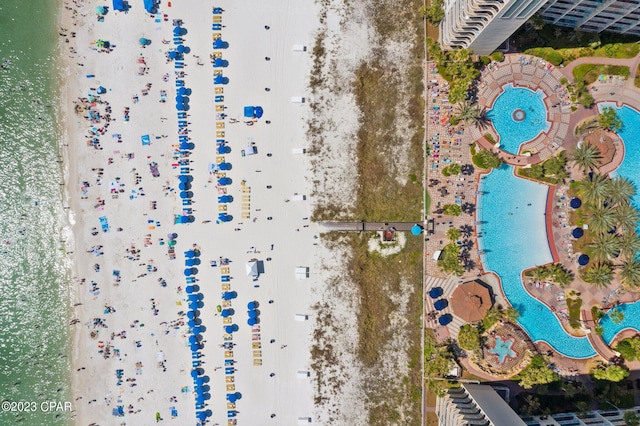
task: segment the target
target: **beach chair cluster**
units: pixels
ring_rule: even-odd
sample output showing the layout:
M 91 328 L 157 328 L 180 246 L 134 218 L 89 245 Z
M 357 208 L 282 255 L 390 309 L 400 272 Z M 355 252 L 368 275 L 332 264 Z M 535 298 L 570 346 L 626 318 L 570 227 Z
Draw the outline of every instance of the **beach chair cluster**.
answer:
M 191 191 L 193 178 L 191 174 L 190 162 L 189 158 L 195 147 L 189 136 L 190 132 L 188 118 L 190 96 L 192 92 L 190 88 L 186 87 L 184 79 L 184 55 L 190 52 L 189 46 L 184 45 L 183 35 L 187 34 L 187 29 L 183 27 L 183 21 L 179 19 L 173 19 L 173 42 L 176 48 L 167 53 L 168 60 L 173 60 L 176 78 L 175 82 L 176 92 L 176 110 L 178 126 L 178 145 L 174 145 L 174 158 L 177 162 L 172 165 L 180 168 L 179 179 L 180 198 L 183 209 L 182 214 L 174 216 L 174 224 L 186 224 L 194 222 L 195 218 L 191 206 L 194 193 Z
M 202 354 L 201 352 L 204 347 L 202 332 L 207 331 L 200 318 L 200 309 L 204 307 L 203 299 L 204 297 L 200 290 L 199 286 L 195 277 L 198 273 L 197 267 L 200 263 L 200 248 L 194 244 L 193 248 L 185 252 L 185 268 L 184 272 L 186 283 L 185 291 L 187 295 L 188 308 L 187 313 L 189 331 L 188 344 L 191 350 L 192 356 L 192 367 L 191 374 L 194 384 L 196 417 L 203 421 L 212 415 L 211 410 L 206 409 L 206 402 L 212 397 L 209 392 L 210 388 L 207 384 L 211 379 L 206 374 L 201 361 Z
M 243 180 L 241 183 L 242 200 L 241 209 L 241 219 L 249 219 L 251 216 L 251 203 L 250 205 L 251 198 L 250 193 L 251 195 L 251 187 L 246 184 L 246 181 Z
M 247 324 L 251 327 L 252 333 L 253 366 L 262 366 L 262 350 L 260 328 L 259 322 L 260 322 L 259 315 L 260 317 L 259 305 L 259 301 L 250 301 L 247 305 L 247 311 L 248 317 Z
M 237 297 L 237 292 L 231 290 L 231 277 L 230 273 L 229 260 L 221 258 L 220 266 L 221 288 L 221 295 L 222 299 L 221 303 L 218 307 L 223 324 L 223 333 L 224 360 L 227 413 L 227 417 L 231 424 L 235 424 L 236 410 L 236 402 L 242 397 L 241 393 L 236 391 L 235 382 L 235 363 L 233 349 L 233 334 L 239 330 L 238 325 L 233 323 L 233 317 L 235 312 L 232 306 L 232 300 Z

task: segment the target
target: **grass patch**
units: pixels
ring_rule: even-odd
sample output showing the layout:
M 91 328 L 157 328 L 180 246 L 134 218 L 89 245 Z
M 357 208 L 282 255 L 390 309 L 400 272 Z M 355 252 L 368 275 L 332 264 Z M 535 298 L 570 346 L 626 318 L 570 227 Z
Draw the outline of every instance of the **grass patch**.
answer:
M 622 76 L 626 78 L 630 77 L 630 71 L 629 67 L 625 66 L 600 65 L 594 64 L 582 64 L 575 67 L 573 71 L 573 75 L 576 81 L 583 81 L 587 84 L 595 83 L 600 75 L 615 75 Z
M 640 65 L 639 63 L 636 72 L 636 74 L 634 80 L 635 87 L 640 88 Z
M 566 301 L 569 314 L 569 322 L 572 328 L 576 329 L 581 327 L 580 318 L 580 312 L 582 301 L 580 298 L 575 299 L 571 298 L 567 298 Z

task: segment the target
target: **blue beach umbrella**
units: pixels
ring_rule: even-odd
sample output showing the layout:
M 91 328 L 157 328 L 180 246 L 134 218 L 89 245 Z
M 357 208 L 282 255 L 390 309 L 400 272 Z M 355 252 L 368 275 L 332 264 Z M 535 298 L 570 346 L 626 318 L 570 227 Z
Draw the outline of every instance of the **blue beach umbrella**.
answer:
M 224 328 L 226 333 L 229 334 L 233 333 L 235 331 L 231 325 L 227 325 L 229 326 L 225 326 L 225 328 Z
M 191 271 L 193 275 L 197 275 L 198 273 L 198 269 L 194 267 L 190 269 L 192 270 Z
M 589 262 L 590 259 L 589 258 L 586 254 L 583 254 L 579 256 L 578 260 L 578 264 L 581 266 L 586 266 Z
M 184 53 L 185 51 L 185 46 L 183 45 L 178 45 L 176 49 L 178 53 Z
M 185 292 L 188 294 L 194 293 L 195 291 L 194 287 L 192 286 L 188 286 L 185 288 Z
M 247 323 L 249 326 L 253 326 L 257 324 L 257 319 L 255 318 L 248 318 Z
M 436 299 L 442 295 L 443 293 L 443 289 L 440 287 L 434 287 L 429 291 L 429 295 L 432 299 Z
M 249 313 L 248 314 L 249 318 L 257 318 L 259 316 L 259 312 L 255 310 L 251 310 L 247 312 Z
M 190 175 L 180 175 L 179 177 L 179 181 L 182 182 L 191 182 L 193 181 L 193 177 Z
M 179 189 L 183 191 L 185 191 L 191 189 L 191 184 L 189 183 L 180 183 L 179 185 Z
M 260 106 L 256 106 L 253 111 L 254 117 L 259 118 L 261 118 L 263 115 L 263 108 Z
M 236 394 L 227 394 L 226 397 L 227 400 L 232 403 L 235 403 L 237 399 L 235 395 Z
M 572 231 L 572 236 L 577 239 L 581 238 L 583 236 L 584 232 L 582 228 L 574 228 Z
M 247 307 L 248 310 L 253 310 L 257 307 L 257 303 L 254 301 L 250 301 L 252 302 L 248 302 Z
M 448 301 L 445 299 L 439 299 L 441 300 L 437 300 L 434 304 L 435 309 L 437 310 L 441 310 L 445 309 L 448 305 Z
M 188 266 L 194 266 L 194 262 L 193 259 L 188 259 L 185 261 L 185 265 Z
M 445 326 L 449 324 L 453 319 L 452 315 L 450 314 L 446 314 L 439 317 L 438 321 L 440 325 Z
M 171 59 L 176 59 L 178 57 L 178 53 L 175 51 L 169 51 L 168 53 L 168 57 Z
M 190 276 L 192 275 L 191 268 L 188 268 L 184 270 L 184 275 L 186 276 Z
M 200 313 L 198 310 L 191 310 L 187 312 L 187 316 L 189 319 L 193 319 L 198 317 Z
M 572 198 L 570 202 L 570 206 L 575 209 L 580 208 L 582 204 L 581 200 L 579 198 L 575 197 L 573 198 Z
M 191 350 L 192 352 L 196 352 L 201 349 L 201 345 L 197 343 L 193 344 L 191 344 Z
M 195 254 L 193 250 L 189 250 L 185 252 L 185 257 L 190 258 L 196 257 L 195 256 Z
M 206 330 L 206 327 L 202 325 L 197 326 L 192 328 L 192 333 L 195 334 L 200 334 Z

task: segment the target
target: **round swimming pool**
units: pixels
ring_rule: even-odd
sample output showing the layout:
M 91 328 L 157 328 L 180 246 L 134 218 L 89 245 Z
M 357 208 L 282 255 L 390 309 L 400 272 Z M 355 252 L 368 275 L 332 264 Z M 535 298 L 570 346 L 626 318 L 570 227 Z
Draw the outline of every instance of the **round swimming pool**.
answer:
M 508 152 L 517 154 L 522 143 L 532 140 L 541 132 L 549 129 L 550 124 L 547 120 L 547 110 L 543 100 L 542 92 L 535 92 L 529 89 L 518 87 L 508 84 L 503 87 L 503 92 L 496 99 L 491 110 L 487 112 L 486 116 L 492 123 L 499 136 L 500 148 Z

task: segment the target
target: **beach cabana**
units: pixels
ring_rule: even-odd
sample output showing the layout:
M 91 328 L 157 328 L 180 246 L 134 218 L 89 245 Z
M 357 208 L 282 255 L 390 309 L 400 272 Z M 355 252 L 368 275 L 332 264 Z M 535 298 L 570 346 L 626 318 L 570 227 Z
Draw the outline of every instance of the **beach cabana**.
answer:
M 156 12 L 156 8 L 155 1 L 153 0 L 143 0 L 144 2 L 144 7 L 147 12 L 151 14 L 157 13 Z
M 258 277 L 259 273 L 258 266 L 258 261 L 254 259 L 246 264 L 246 270 L 247 276 L 256 277 Z
M 487 312 L 493 304 L 491 294 L 488 286 L 478 279 L 458 286 L 452 294 L 450 298 L 450 304 L 454 314 L 462 319 L 466 322 L 474 322 L 483 319 Z
M 126 11 L 127 9 L 127 5 L 125 1 L 123 0 L 113 0 L 112 4 L 113 10 L 118 11 Z

